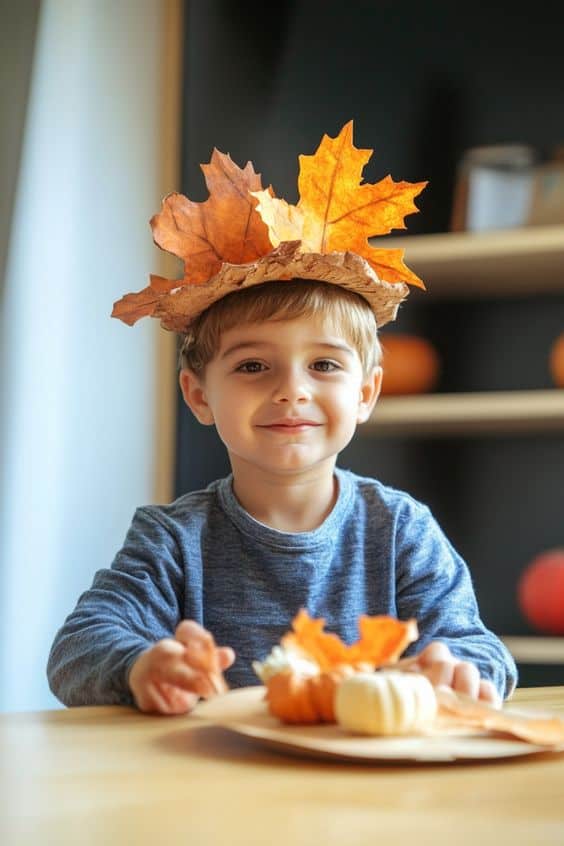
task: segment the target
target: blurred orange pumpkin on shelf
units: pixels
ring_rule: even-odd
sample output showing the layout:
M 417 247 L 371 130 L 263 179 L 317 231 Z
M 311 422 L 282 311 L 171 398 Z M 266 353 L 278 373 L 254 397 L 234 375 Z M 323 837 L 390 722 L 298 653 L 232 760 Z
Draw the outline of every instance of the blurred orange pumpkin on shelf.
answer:
M 380 338 L 383 354 L 382 364 L 383 370 L 382 395 L 399 395 L 425 393 L 433 390 L 437 386 L 440 370 L 440 361 L 438 353 L 429 340 L 413 334 L 399 333 L 389 334 L 381 333 Z
M 549 362 L 550 373 L 556 386 L 560 388 L 564 388 L 564 331 L 555 340 L 551 348 Z

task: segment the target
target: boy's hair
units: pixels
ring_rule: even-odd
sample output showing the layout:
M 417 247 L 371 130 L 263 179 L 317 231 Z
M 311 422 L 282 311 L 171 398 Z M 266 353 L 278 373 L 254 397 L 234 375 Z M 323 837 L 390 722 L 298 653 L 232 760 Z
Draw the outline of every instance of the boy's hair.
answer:
M 362 364 L 364 374 L 368 374 L 381 360 L 381 349 L 377 334 L 376 320 L 372 309 L 363 297 L 336 284 L 308 280 L 294 279 L 286 281 L 274 281 L 252 286 L 229 294 L 217 301 L 196 318 L 183 338 L 179 358 L 179 366 L 202 376 L 206 366 L 218 351 L 222 333 L 237 325 L 259 323 L 268 320 L 291 320 L 302 316 L 321 315 L 333 322 L 336 328 L 357 350 Z

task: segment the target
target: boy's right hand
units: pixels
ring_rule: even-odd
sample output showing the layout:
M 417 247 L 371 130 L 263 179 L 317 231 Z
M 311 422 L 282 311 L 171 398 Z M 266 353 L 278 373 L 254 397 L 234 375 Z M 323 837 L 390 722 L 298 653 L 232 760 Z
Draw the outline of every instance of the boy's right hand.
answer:
M 200 697 L 208 698 L 218 692 L 218 685 L 225 685 L 222 674 L 235 660 L 235 652 L 229 647 L 216 647 L 212 634 L 194 621 L 184 620 L 177 627 L 174 638 L 164 638 L 140 654 L 131 667 L 128 682 L 138 708 L 142 711 L 172 715 L 185 714 L 192 710 Z

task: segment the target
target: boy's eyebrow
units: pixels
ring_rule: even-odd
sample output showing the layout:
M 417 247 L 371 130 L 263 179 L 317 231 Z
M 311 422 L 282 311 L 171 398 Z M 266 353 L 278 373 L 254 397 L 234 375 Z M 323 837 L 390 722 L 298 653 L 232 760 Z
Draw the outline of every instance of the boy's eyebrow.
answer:
M 230 355 L 245 348 L 255 347 L 273 346 L 269 341 L 241 341 L 230 346 L 221 354 L 220 359 L 224 359 Z M 334 341 L 321 340 L 319 341 L 313 341 L 310 345 L 339 350 L 348 354 L 349 355 L 354 355 L 352 348 L 346 344 Z

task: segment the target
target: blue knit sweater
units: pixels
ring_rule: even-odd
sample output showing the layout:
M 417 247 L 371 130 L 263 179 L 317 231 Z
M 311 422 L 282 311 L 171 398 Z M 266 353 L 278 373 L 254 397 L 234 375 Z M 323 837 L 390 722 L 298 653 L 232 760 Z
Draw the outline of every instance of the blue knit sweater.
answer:
M 231 475 L 213 483 L 203 490 L 186 494 L 169 505 L 140 507 L 135 513 L 123 546 L 110 567 L 100 570 L 58 632 L 50 652 L 47 672 L 51 690 L 65 705 L 129 704 L 133 702 L 127 681 L 129 669 L 138 655 L 161 638 L 171 636 L 181 619 L 194 619 L 212 632 L 217 643 L 234 647 L 237 661 L 225 674 L 230 687 L 260 683 L 253 671 L 251 661 L 263 659 L 286 631 L 299 608 L 306 607 L 311 617 L 324 617 L 327 631 L 333 631 L 349 644 L 358 639 L 358 615 L 391 615 L 402 620 L 416 618 L 421 636 L 405 653 L 414 654 L 432 640 L 444 641 L 458 658 L 476 663 L 483 677 L 492 681 L 502 696 L 508 696 L 516 684 L 516 664 L 502 643 L 481 621 L 468 567 L 451 545 L 428 508 L 405 493 L 338 467 L 339 497 L 331 513 L 317 530 L 300 533 L 281 532 L 257 522 L 240 506 L 233 493 Z

